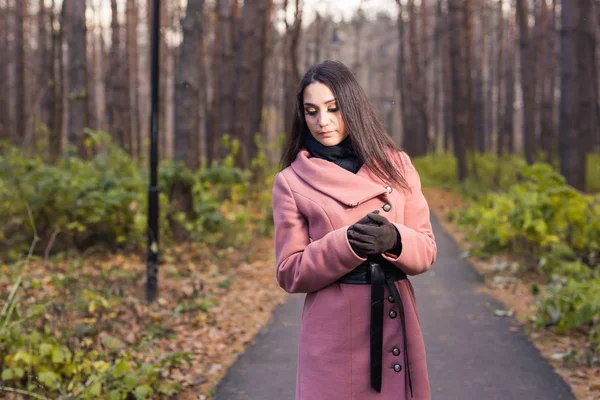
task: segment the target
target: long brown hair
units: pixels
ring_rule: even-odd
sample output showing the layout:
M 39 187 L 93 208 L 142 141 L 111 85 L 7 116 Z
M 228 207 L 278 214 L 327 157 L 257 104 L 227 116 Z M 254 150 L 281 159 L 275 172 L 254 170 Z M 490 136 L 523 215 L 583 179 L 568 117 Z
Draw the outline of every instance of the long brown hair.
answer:
M 399 145 L 394 142 L 374 113 L 373 109 L 364 91 L 348 67 L 339 61 L 327 60 L 321 63 L 313 65 L 306 73 L 300 83 L 297 93 L 295 112 L 292 128 L 286 138 L 280 162 L 280 169 L 288 167 L 295 159 L 302 146 L 302 137 L 305 132 L 310 133 L 304 117 L 304 102 L 303 98 L 304 90 L 310 83 L 319 82 L 329 87 L 335 98 L 350 137 L 351 144 L 359 159 L 377 176 L 384 181 L 392 182 L 397 187 L 410 190 L 405 178 L 395 167 L 386 152 L 386 148 L 398 152 L 403 151 Z

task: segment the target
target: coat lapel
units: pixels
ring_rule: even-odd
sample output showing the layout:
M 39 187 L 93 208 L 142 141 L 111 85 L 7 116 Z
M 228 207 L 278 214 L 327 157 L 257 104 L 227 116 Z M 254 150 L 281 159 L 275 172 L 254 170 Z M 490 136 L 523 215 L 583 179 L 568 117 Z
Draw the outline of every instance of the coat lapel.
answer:
M 294 171 L 306 184 L 348 206 L 354 207 L 374 197 L 378 196 L 387 192 L 385 185 L 376 175 L 372 174 L 365 163 L 356 174 L 353 173 L 339 166 L 332 162 L 316 157 L 309 157 L 309 152 L 306 150 L 300 150 L 291 166 Z

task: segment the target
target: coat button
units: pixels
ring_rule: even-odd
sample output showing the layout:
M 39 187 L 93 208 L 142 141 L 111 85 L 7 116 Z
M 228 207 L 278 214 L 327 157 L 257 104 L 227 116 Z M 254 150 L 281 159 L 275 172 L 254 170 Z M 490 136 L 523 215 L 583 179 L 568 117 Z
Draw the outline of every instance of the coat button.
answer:
M 395 356 L 398 356 L 400 353 L 400 349 L 396 347 L 392 350 L 392 354 Z
M 393 365 L 394 371 L 399 372 L 403 369 L 402 368 L 400 364 L 396 364 L 394 366 Z
M 394 303 L 395 301 L 392 295 L 390 295 L 388 296 L 388 300 L 390 303 Z
M 392 206 L 388 203 L 387 203 L 383 205 L 383 210 L 387 212 L 390 211 L 391 207 Z
M 396 311 L 392 310 L 389 314 L 390 318 L 394 319 L 394 317 L 395 319 L 397 315 Z
M 392 192 L 392 187 L 388 185 L 388 186 L 385 187 L 385 188 L 389 194 L 390 193 Z

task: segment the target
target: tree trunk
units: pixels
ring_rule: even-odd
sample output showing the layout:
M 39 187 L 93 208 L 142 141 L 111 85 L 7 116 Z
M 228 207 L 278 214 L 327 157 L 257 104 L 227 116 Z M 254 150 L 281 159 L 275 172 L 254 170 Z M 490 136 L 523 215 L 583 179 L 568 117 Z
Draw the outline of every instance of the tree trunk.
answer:
M 409 130 L 408 125 L 409 124 L 408 105 L 409 100 L 407 94 L 407 80 L 405 49 L 405 40 L 406 36 L 405 31 L 405 25 L 403 15 L 403 6 L 400 0 L 397 0 L 398 8 L 398 39 L 399 46 L 398 53 L 396 81 L 396 85 L 400 95 L 400 106 L 401 122 L 403 134 L 403 143 L 406 150 L 406 144 L 408 144 L 408 134 Z
M 452 110 L 453 106 L 452 97 L 451 69 L 450 48 L 450 38 L 448 34 L 450 24 L 449 23 L 449 7 L 446 12 L 441 33 L 443 46 L 441 56 L 442 60 L 443 80 L 443 94 L 444 130 L 443 147 L 446 152 L 450 152 L 452 147 L 451 143 L 453 139 L 452 135 L 453 127 L 453 115 Z
M 504 106 L 504 112 L 503 133 L 506 145 L 505 149 L 508 154 L 514 152 L 514 139 L 515 135 L 514 130 L 514 105 L 516 97 L 515 83 L 516 77 L 516 26 L 511 22 L 509 22 L 509 26 L 507 46 L 506 69 L 505 77 L 506 87 L 505 91 L 506 95 L 506 100 Z
M 498 45 L 496 72 L 497 99 L 496 104 L 497 113 L 496 120 L 496 136 L 497 140 L 496 145 L 496 151 L 498 155 L 502 155 L 504 150 L 504 139 L 505 137 L 501 132 L 503 128 L 503 109 L 505 93 L 503 83 L 503 77 L 505 77 L 504 58 L 504 49 L 505 45 L 504 34 L 504 19 L 503 4 L 504 0 L 498 0 L 498 7 L 497 11 L 498 15 L 497 26 L 497 47 Z
M 233 135 L 234 79 L 234 55 L 235 29 L 239 27 L 234 24 L 233 10 L 237 7 L 237 1 L 223 0 L 218 0 L 216 4 L 218 18 L 213 60 L 213 80 L 214 94 L 211 115 L 210 145 L 209 157 L 210 163 L 219 160 L 225 155 L 220 145 L 222 135 Z
M 485 45 L 484 16 L 484 7 L 483 2 L 479 2 L 479 36 L 478 40 L 479 46 L 479 50 L 474 71 L 474 105 L 475 147 L 479 153 L 484 153 L 486 148 L 485 139 L 486 135 L 485 112 L 484 89 L 484 83 L 485 55 L 486 50 Z
M 85 17 L 86 5 L 84 1 L 71 0 L 67 0 L 69 4 L 69 23 L 71 27 L 68 39 L 69 43 L 69 61 L 68 66 L 69 70 L 68 109 L 68 138 L 70 144 L 76 146 L 80 155 L 87 156 L 84 145 L 84 130 L 88 125 L 88 104 L 87 81 L 87 53 L 86 28 Z
M 272 0 L 246 0 L 243 7 L 240 25 L 239 47 L 236 59 L 236 72 L 235 76 L 236 100 L 234 106 L 233 119 L 236 124 L 234 137 L 238 138 L 240 142 L 240 149 L 236 161 L 236 165 L 241 168 L 249 168 L 251 160 L 259 153 L 254 136 L 260 132 L 262 116 L 263 95 L 267 37 L 272 7 Z
M 576 77 L 577 81 L 578 107 L 578 115 L 575 120 L 577 123 L 577 134 L 579 150 L 578 154 L 582 161 L 583 166 L 578 173 L 579 177 L 572 186 L 585 191 L 586 175 L 587 175 L 586 158 L 587 153 L 593 151 L 596 144 L 595 139 L 597 126 L 596 123 L 596 107 L 597 105 L 594 81 L 595 82 L 595 27 L 592 19 L 590 16 L 594 15 L 593 8 L 593 0 L 579 0 L 579 15 L 576 53 L 577 67 L 577 73 Z
M 583 121 L 577 121 L 580 114 L 577 109 L 578 103 L 577 57 L 578 53 L 578 11 L 579 1 L 563 1 L 561 5 L 561 55 L 560 59 L 561 79 L 560 117 L 559 124 L 559 145 L 560 169 L 569 184 L 578 189 L 583 189 L 585 184 L 585 157 L 584 138 L 580 135 L 583 131 L 577 127 Z
M 463 1 L 459 0 L 449 0 L 448 6 L 449 24 L 449 31 L 450 70 L 452 97 L 452 133 L 454 153 L 457 160 L 458 172 L 458 178 L 461 183 L 466 179 L 468 172 L 465 148 L 465 139 L 469 136 L 469 100 L 468 102 L 470 85 L 466 84 L 470 76 L 470 71 L 464 57 L 461 57 L 461 50 L 469 45 L 463 41 L 466 36 L 464 33 L 464 20 L 467 16 Z
M 52 4 L 50 18 L 50 25 L 52 33 L 52 45 L 51 66 L 50 75 L 52 80 L 49 86 L 50 91 L 48 101 L 51 106 L 48 123 L 49 136 L 48 149 L 51 160 L 57 160 L 62 153 L 62 135 L 63 95 L 64 86 L 63 54 L 62 47 L 64 35 L 65 22 L 66 2 L 63 3 L 59 20 L 59 29 L 55 28 L 56 15 L 55 14 L 55 1 L 52 0 Z
M 37 121 L 43 125 L 47 126 L 50 107 L 48 103 L 48 95 L 51 79 L 49 74 L 51 70 L 51 41 L 49 40 L 48 29 L 49 24 L 48 13 L 44 0 L 39 0 L 38 7 L 38 32 L 37 36 L 38 48 L 37 57 L 38 55 L 38 68 L 36 72 L 37 76 L 36 89 L 37 104 L 39 104 L 36 111 L 37 117 Z
M 429 91 L 429 74 L 430 64 L 429 40 L 428 7 L 427 0 L 421 0 L 421 41 L 422 51 L 420 54 L 420 62 L 421 68 L 420 79 L 418 88 L 419 96 L 419 112 L 422 136 L 421 146 L 417 155 L 425 155 L 429 149 L 430 143 L 429 130 L 430 132 L 430 124 Z
M 200 79 L 201 59 L 201 38 L 203 34 L 202 19 L 204 0 L 189 0 L 185 17 L 182 22 L 183 38 L 180 48 L 180 57 L 175 86 L 175 124 L 174 147 L 174 160 L 182 161 L 192 170 L 197 169 L 199 164 L 198 146 L 198 137 L 200 129 L 199 113 L 200 107 L 200 95 L 202 91 Z
M 407 118 L 407 123 L 404 127 L 403 144 L 404 148 L 411 156 L 422 155 L 423 144 L 427 140 L 424 138 L 423 121 L 420 114 L 421 96 L 419 85 L 421 81 L 420 73 L 422 72 L 419 54 L 419 39 L 417 35 L 417 17 L 415 7 L 414 0 L 409 0 L 407 4 L 408 12 L 408 43 L 409 47 L 408 68 L 407 90 L 410 95 L 402 99 L 406 102 Z
M 9 71 L 8 67 L 9 63 L 8 40 L 8 5 L 4 3 L 0 4 L 0 54 L 6 55 L 0 63 L 0 93 L 8 93 Z M 0 140 L 5 140 L 10 141 L 11 137 L 10 110 L 8 96 L 0 96 Z
M 523 114 L 523 123 L 522 130 L 524 150 L 527 163 L 531 164 L 535 161 L 536 155 L 535 116 L 535 92 L 536 88 L 535 79 L 535 49 L 529 36 L 528 12 L 528 8 L 525 0 L 517 0 L 516 7 L 517 20 L 519 28 L 520 42 L 520 65 L 522 94 Z
M 463 26 L 462 40 L 462 52 L 461 61 L 464 65 L 461 69 L 463 78 L 462 82 L 465 92 L 463 98 L 464 102 L 460 104 L 465 108 L 467 128 L 462 132 L 465 136 L 465 146 L 467 150 L 471 151 L 475 149 L 474 112 L 472 72 L 473 68 L 473 57 L 472 53 L 473 49 L 472 7 L 472 0 L 463 0 L 463 17 L 461 22 Z
M 18 0 L 16 4 L 15 29 L 14 38 L 15 36 L 15 42 L 14 46 L 16 55 L 15 59 L 16 63 L 15 68 L 15 86 L 14 95 L 16 100 L 15 121 L 15 128 L 12 134 L 12 140 L 14 144 L 22 144 L 26 135 L 27 117 L 27 113 L 28 105 L 26 97 L 27 91 L 26 84 L 25 47 L 25 43 L 24 21 L 26 17 L 28 2 L 27 0 Z
M 129 105 L 128 105 L 130 125 L 129 124 L 130 137 L 131 155 L 139 154 L 139 145 L 141 141 L 140 134 L 140 119 L 137 90 L 138 82 L 138 55 L 137 46 L 138 8 L 135 0 L 127 0 L 126 15 L 126 52 L 128 68 L 127 86 L 129 90 Z
M 546 156 L 546 162 L 551 163 L 555 157 L 556 147 L 555 118 L 554 94 L 556 77 L 556 71 L 555 66 L 558 60 L 555 56 L 556 30 L 556 0 L 553 1 L 552 13 L 548 16 L 548 11 L 547 0 L 541 0 L 541 12 L 548 20 L 547 27 L 543 41 L 545 47 L 541 65 L 545 64 L 544 72 L 540 75 L 542 85 L 541 90 L 541 107 L 542 107 L 540 119 L 541 133 L 541 144 Z
M 119 23 L 118 15 L 117 0 L 111 0 L 112 19 L 111 24 L 111 30 L 110 67 L 110 72 L 107 77 L 107 83 L 106 110 L 108 127 L 110 132 L 118 143 L 122 146 L 125 151 L 132 155 L 132 145 L 130 115 L 130 91 L 128 83 L 128 68 L 126 56 L 122 48 L 121 41 L 121 27 Z
M 284 84 L 285 90 L 284 103 L 285 116 L 284 114 L 285 127 L 284 125 L 285 132 L 290 132 L 295 114 L 296 99 L 294 95 L 297 86 L 300 79 L 300 72 L 298 68 L 298 45 L 301 31 L 302 15 L 302 0 L 295 0 L 294 17 L 293 25 L 289 25 L 286 17 L 285 22 L 286 29 L 285 33 L 284 59 Z M 287 14 L 287 0 L 284 0 L 284 9 Z
M 442 117 L 443 115 L 442 107 L 443 95 L 442 91 L 443 77 L 443 65 L 442 44 L 444 28 L 443 19 L 442 1 L 438 0 L 436 7 L 435 27 L 434 46 L 435 61 L 434 66 L 433 110 L 432 116 L 433 128 L 433 142 L 435 147 L 439 146 L 439 138 L 445 128 Z

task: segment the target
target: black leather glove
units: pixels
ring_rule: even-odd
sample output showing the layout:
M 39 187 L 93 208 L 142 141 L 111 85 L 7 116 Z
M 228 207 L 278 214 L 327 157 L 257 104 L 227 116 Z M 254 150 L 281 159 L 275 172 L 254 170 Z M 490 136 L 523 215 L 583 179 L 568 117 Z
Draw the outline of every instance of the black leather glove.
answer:
M 361 257 L 365 258 L 372 255 L 388 252 L 399 255 L 402 250 L 401 236 L 397 229 L 386 217 L 379 215 L 379 211 L 375 210 L 348 228 L 347 234 L 349 243 L 355 253 Z

